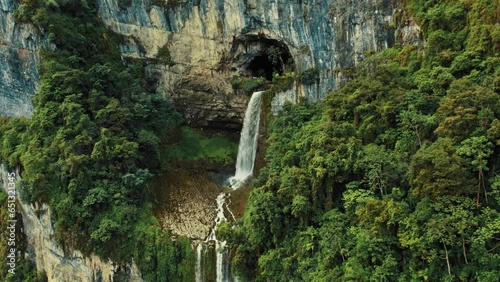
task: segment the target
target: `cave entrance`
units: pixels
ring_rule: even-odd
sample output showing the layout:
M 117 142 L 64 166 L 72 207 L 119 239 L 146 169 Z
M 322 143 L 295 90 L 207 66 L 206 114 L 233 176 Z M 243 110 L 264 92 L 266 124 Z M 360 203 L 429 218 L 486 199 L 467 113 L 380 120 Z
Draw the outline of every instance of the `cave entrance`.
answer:
M 293 63 L 293 58 L 286 44 L 280 41 L 259 35 L 245 35 L 235 40 L 233 47 L 233 51 L 238 54 L 236 61 L 239 61 L 247 76 L 256 77 L 263 77 L 267 80 L 271 81 L 273 77 L 273 73 L 276 72 L 282 75 L 286 68 L 294 69 Z M 240 53 L 236 50 L 244 51 Z M 238 48 L 241 48 L 239 46 L 243 47 L 243 50 Z

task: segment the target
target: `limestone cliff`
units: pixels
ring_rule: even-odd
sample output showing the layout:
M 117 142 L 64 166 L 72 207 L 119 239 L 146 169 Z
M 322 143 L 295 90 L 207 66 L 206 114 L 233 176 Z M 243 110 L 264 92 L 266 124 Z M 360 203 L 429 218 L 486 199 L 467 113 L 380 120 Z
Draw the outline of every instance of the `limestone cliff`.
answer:
M 143 281 L 139 273 L 138 269 L 133 261 L 129 265 L 122 267 L 111 261 L 106 261 L 94 255 L 86 257 L 76 250 L 63 250 L 60 245 L 55 242 L 54 237 L 54 226 L 52 221 L 50 208 L 45 204 L 26 204 L 21 202 L 19 198 L 19 191 L 17 191 L 18 203 L 18 207 L 22 215 L 23 229 L 28 241 L 28 250 L 20 250 L 26 253 L 29 259 L 35 261 L 36 265 L 38 271 L 44 271 L 47 275 L 48 281 L 61 282 L 88 282 L 93 281 L 112 282 L 117 275 L 128 277 L 128 281 L 133 282 L 138 282 Z M 7 176 L 8 171 L 5 166 L 0 163 L 0 185 L 6 190 Z M 16 175 L 19 175 L 19 170 L 16 170 Z
M 415 44 L 421 40 L 419 28 L 411 21 L 395 24 L 394 19 L 402 10 L 400 0 L 331 1 L 315 0 L 229 0 L 97 0 L 100 16 L 107 26 L 126 37 L 120 49 L 125 57 L 154 59 L 160 47 L 168 48 L 171 58 L 171 65 L 153 64 L 149 67 L 150 72 L 158 81 L 159 89 L 171 98 L 188 123 L 194 126 L 235 129 L 240 129 L 248 97 L 235 94 L 230 82 L 233 75 L 258 75 L 261 68 L 270 68 L 262 60 L 270 47 L 279 48 L 285 58 L 293 58 L 297 74 L 309 68 L 315 68 L 320 71 L 318 80 L 312 85 L 300 85 L 294 89 L 293 97 L 305 96 L 309 102 L 321 101 L 327 94 L 341 85 L 346 79 L 346 72 L 362 60 L 364 51 L 371 50 L 378 51 L 394 45 L 396 41 Z M 32 112 L 30 97 L 40 85 L 36 66 L 40 62 L 39 49 L 50 47 L 42 32 L 38 32 L 30 25 L 14 23 L 13 12 L 18 6 L 17 0 L 0 0 L 0 74 L 0 114 L 10 116 L 30 116 Z
M 397 38 L 401 43 L 417 43 L 421 40 L 419 28 L 411 21 L 395 24 L 394 16 L 401 12 L 401 1 L 395 0 L 336 1 L 314 0 L 230 0 L 154 0 L 98 0 L 100 16 L 111 29 L 128 37 L 128 41 L 121 46 L 124 56 L 154 58 L 161 47 L 168 47 L 174 66 L 157 68 L 161 85 L 187 119 L 195 125 L 210 124 L 210 113 L 203 123 L 196 120 L 212 106 L 226 113 L 231 112 L 240 115 L 242 121 L 241 103 L 232 101 L 233 90 L 229 82 L 232 75 L 256 74 L 255 66 L 265 68 L 265 63 L 260 61 L 269 47 L 276 47 L 294 60 L 297 74 L 311 67 L 320 70 L 319 78 L 314 85 L 296 87 L 294 97 L 303 96 L 310 102 L 320 101 L 330 92 L 341 85 L 346 79 L 345 71 L 353 67 L 363 59 L 363 53 L 368 50 L 379 51 L 395 44 Z M 215 119 L 224 120 L 224 114 Z M 233 102 L 237 108 L 230 108 Z
M 37 70 L 38 65 L 41 59 L 38 51 L 43 47 L 47 48 L 51 48 L 44 35 L 34 29 L 33 26 L 26 24 L 19 24 L 15 22 L 13 15 L 18 6 L 17 0 L 0 0 L 0 115 L 5 116 L 29 117 L 34 112 L 30 98 L 37 90 L 40 83 L 39 74 Z

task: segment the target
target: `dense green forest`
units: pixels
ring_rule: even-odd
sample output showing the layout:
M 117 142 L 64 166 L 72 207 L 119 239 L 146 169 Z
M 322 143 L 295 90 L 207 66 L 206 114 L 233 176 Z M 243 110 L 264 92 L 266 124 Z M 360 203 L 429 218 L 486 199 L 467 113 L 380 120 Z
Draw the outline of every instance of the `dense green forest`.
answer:
M 31 119 L 5 119 L 0 120 L 0 158 L 12 168 L 19 165 L 23 168 L 20 193 L 25 202 L 47 202 L 52 208 L 55 221 L 56 239 L 63 245 L 81 250 L 86 254 L 95 253 L 104 258 L 110 258 L 119 263 L 130 263 L 133 256 L 146 281 L 190 281 L 194 275 L 194 253 L 187 238 L 171 239 L 171 235 L 160 226 L 153 214 L 146 187 L 151 176 L 162 169 L 160 142 L 168 141 L 174 128 L 178 126 L 180 118 L 171 105 L 159 94 L 150 91 L 144 73 L 144 65 L 140 62 L 123 62 L 119 48 L 120 37 L 106 29 L 97 16 L 97 7 L 93 1 L 55 1 L 23 0 L 15 15 L 18 21 L 31 23 L 47 33 L 50 41 L 56 45 L 57 51 L 44 50 L 40 90 L 34 97 L 35 112 Z M 2 277 L 1 281 L 24 281 L 23 275 Z
M 412 13 L 422 29 L 426 46 L 399 46 L 377 53 L 367 53 L 364 62 L 356 68 L 352 80 L 341 89 L 329 95 L 323 103 L 312 105 L 289 105 L 270 123 L 266 157 L 267 165 L 256 180 L 243 218 L 233 224 L 240 228 L 221 228 L 219 233 L 226 238 L 236 254 L 232 262 L 244 280 L 267 281 L 497 281 L 500 276 L 500 59 L 500 3 L 495 0 L 465 1 L 408 1 L 408 13 L 398 15 L 402 21 Z
M 406 1 L 407 10 L 397 15 L 397 23 L 403 23 L 412 15 L 424 32 L 425 46 L 397 46 L 378 53 L 366 52 L 364 61 L 351 72 L 352 80 L 318 104 L 287 105 L 277 117 L 269 116 L 266 163 L 254 183 L 244 217 L 218 230 L 235 254 L 232 262 L 243 281 L 497 281 L 500 274 L 500 71 L 500 5 L 497 0 L 464 0 L 430 1 Z M 61 244 L 125 264 L 133 257 L 146 281 L 193 281 L 194 253 L 187 238 L 172 239 L 153 215 L 147 184 L 153 175 L 165 169 L 165 163 L 177 159 L 196 160 L 213 158 L 225 164 L 231 161 L 233 148 L 223 140 L 211 141 L 187 129 L 179 129 L 180 117 L 163 97 L 149 88 L 143 62 L 128 62 L 121 58 L 119 48 L 120 37 L 105 28 L 97 16 L 93 1 L 57 1 L 23 0 L 15 16 L 18 21 L 31 23 L 47 33 L 58 51 L 44 50 L 40 90 L 34 97 L 35 113 L 32 119 L 0 119 L 0 158 L 11 168 L 22 166 L 21 193 L 25 202 L 46 202 L 52 207 L 55 218 L 56 238 Z M 295 78 L 305 84 L 317 83 L 318 71 L 313 68 L 297 79 L 288 73 L 277 79 L 264 100 L 269 101 L 274 92 L 290 86 Z M 20 262 L 24 275 L 0 276 L 1 281 L 44 281 L 28 262 Z M 165 153 L 163 145 L 180 138 L 180 142 Z M 5 219 L 6 212 L 0 209 L 0 218 Z

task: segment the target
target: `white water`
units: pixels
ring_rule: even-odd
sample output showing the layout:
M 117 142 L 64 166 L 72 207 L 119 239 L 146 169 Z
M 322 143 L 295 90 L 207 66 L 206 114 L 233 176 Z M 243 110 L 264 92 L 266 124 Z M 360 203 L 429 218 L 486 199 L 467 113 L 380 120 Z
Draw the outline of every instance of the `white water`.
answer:
M 206 242 L 215 241 L 216 245 L 216 282 L 222 282 L 226 281 L 224 276 L 224 265 L 223 261 L 226 250 L 225 249 L 226 242 L 217 240 L 216 235 L 216 229 L 223 221 L 227 221 L 224 215 L 224 210 L 223 206 L 225 202 L 225 192 L 218 195 L 216 200 L 217 204 L 216 212 L 217 214 L 215 221 L 215 225 L 211 232 L 207 238 Z
M 253 173 L 254 164 L 256 153 L 259 128 L 262 90 L 259 92 L 254 92 L 251 98 L 246 111 L 242 130 L 240 140 L 237 158 L 235 175 L 229 179 L 230 186 L 234 189 L 238 189 Z
M 203 244 L 201 243 L 199 243 L 197 247 L 196 264 L 196 269 L 195 267 L 196 275 L 196 282 L 203 282 L 203 278 L 201 262 L 202 252 L 203 248 Z
M 263 92 L 254 92 L 251 98 L 245 113 L 244 122 L 241 134 L 238 152 L 235 175 L 229 179 L 230 184 L 233 189 L 237 189 L 252 175 L 256 153 L 259 128 L 261 104 L 261 97 Z M 196 271 L 196 282 L 204 282 L 205 278 L 203 272 L 202 257 L 207 251 L 206 245 L 215 242 L 216 254 L 216 282 L 239 281 L 230 274 L 228 263 L 225 262 L 227 254 L 226 246 L 226 242 L 217 240 L 216 235 L 217 228 L 222 222 L 226 221 L 224 214 L 224 207 L 226 194 L 222 193 L 217 196 L 216 203 L 217 201 L 215 224 L 205 241 L 197 245 Z M 235 218 L 229 208 L 228 209 L 234 220 Z
M 197 248 L 196 271 L 196 282 L 204 282 L 202 267 L 201 263 L 202 251 L 207 249 L 203 247 L 203 244 L 207 244 L 215 241 L 216 255 L 216 282 L 224 282 L 229 281 L 230 277 L 229 276 L 228 265 L 224 262 L 227 251 L 226 250 L 226 242 L 217 240 L 216 236 L 216 232 L 217 228 L 222 222 L 226 221 L 224 214 L 224 208 L 226 193 L 222 193 L 217 196 L 216 201 L 217 205 L 216 209 L 216 213 L 215 224 L 210 233 L 204 242 L 199 244 Z

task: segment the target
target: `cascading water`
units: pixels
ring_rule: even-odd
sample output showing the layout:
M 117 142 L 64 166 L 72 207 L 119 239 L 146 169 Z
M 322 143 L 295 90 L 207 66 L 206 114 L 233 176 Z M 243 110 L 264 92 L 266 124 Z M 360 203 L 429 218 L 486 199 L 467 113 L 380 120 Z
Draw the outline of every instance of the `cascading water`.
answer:
M 216 248 L 216 276 L 217 282 L 223 282 L 227 280 L 225 276 L 223 260 L 226 252 L 225 248 L 226 242 L 217 240 L 216 235 L 216 229 L 223 221 L 227 221 L 224 215 L 224 210 L 223 206 L 225 201 L 225 193 L 220 193 L 216 199 L 217 203 L 217 210 L 216 208 L 217 215 L 215 221 L 215 225 L 208 237 L 207 236 L 206 242 L 214 241 Z
M 213 281 L 213 277 L 217 282 L 239 281 L 235 278 L 233 278 L 229 270 L 229 264 L 226 263 L 227 257 L 226 242 L 218 240 L 216 237 L 216 230 L 219 225 L 226 220 L 224 213 L 224 207 L 226 195 L 225 193 L 221 193 L 217 197 L 216 201 L 217 203 L 215 224 L 213 229 L 204 242 L 200 243 L 197 247 L 196 270 L 196 282 Z M 213 254 L 207 246 L 209 245 L 215 245 L 215 278 L 212 273 L 207 274 L 203 271 L 210 265 L 210 259 L 203 260 L 207 253 L 209 258 Z M 211 275 L 212 277 L 206 277 Z
M 262 90 L 259 92 L 254 92 L 251 98 L 246 111 L 245 114 L 243 126 L 241 133 L 237 158 L 235 175 L 229 179 L 230 186 L 234 189 L 238 189 L 246 180 L 246 179 L 252 175 L 253 171 L 256 153 L 259 128 Z
M 203 244 L 201 243 L 199 243 L 197 247 L 196 262 L 196 269 L 195 267 L 196 275 L 196 282 L 202 282 L 203 280 L 202 266 L 201 261 L 203 248 Z
M 226 242 L 217 240 L 216 235 L 217 228 L 222 222 L 226 220 L 224 213 L 224 207 L 226 194 L 222 193 L 217 196 L 217 203 L 215 224 L 213 229 L 204 242 L 200 243 L 197 247 L 196 270 L 196 282 L 213 281 L 221 282 L 238 281 L 230 272 L 227 257 Z M 256 153 L 259 128 L 262 90 L 261 92 L 254 92 L 245 113 L 244 122 L 241 134 L 238 152 L 235 175 L 228 180 L 233 189 L 239 188 L 253 172 L 254 164 Z M 210 249 L 206 246 L 215 244 L 215 266 L 210 263 Z M 204 271 L 211 266 L 215 268 L 215 278 L 212 272 Z

